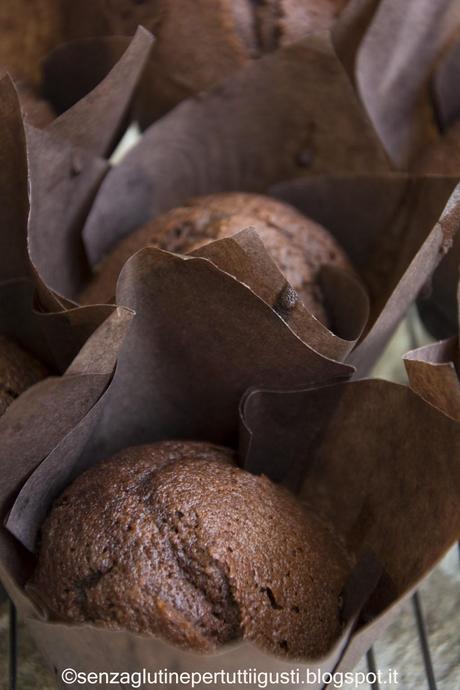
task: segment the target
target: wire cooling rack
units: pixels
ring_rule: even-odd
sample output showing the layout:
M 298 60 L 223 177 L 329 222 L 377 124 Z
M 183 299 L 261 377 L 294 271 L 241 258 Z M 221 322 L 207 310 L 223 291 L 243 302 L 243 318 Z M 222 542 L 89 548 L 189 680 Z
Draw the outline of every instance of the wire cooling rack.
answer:
M 413 612 L 415 619 L 421 655 L 426 675 L 427 686 L 429 690 L 438 690 L 428 635 L 425 622 L 420 594 L 417 591 L 412 598 Z M 369 671 L 376 675 L 378 669 L 378 665 L 375 653 L 372 646 L 366 654 L 367 667 Z M 369 686 L 373 690 L 380 690 L 380 684 L 377 680 Z M 413 690 L 416 690 L 415 685 Z

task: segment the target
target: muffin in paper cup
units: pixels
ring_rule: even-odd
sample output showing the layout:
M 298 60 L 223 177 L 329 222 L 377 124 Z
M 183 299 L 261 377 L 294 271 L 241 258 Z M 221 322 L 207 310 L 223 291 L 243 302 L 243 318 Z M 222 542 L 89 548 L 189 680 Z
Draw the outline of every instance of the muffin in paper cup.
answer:
M 459 441 L 459 424 L 403 386 L 375 380 L 329 383 L 348 368 L 325 358 L 302 344 L 283 320 L 247 286 L 206 258 L 198 256 L 182 257 L 155 249 L 144 249 L 127 262 L 120 278 L 116 299 L 137 313 L 112 349 L 111 318 L 92 336 L 65 376 L 40 383 L 13 404 L 0 422 L 5 472 L 2 487 L 2 511 L 7 519 L 1 533 L 1 578 L 29 626 L 47 660 L 58 676 L 65 669 L 114 672 L 164 668 L 180 671 L 234 671 L 248 666 L 264 671 L 349 671 L 396 613 L 399 605 L 458 537 L 460 528 L 458 467 L 452 450 Z M 23 589 L 33 570 L 39 529 L 56 495 L 86 468 L 124 447 L 168 438 L 203 439 L 238 448 L 239 463 L 247 470 L 286 484 L 332 523 L 358 563 L 344 590 L 348 625 L 327 656 L 319 660 L 280 660 L 246 642 L 223 649 L 218 655 L 202 656 L 179 650 L 156 638 L 49 620 Z M 37 406 L 45 410 L 54 438 L 43 433 L 43 417 L 36 414 Z M 79 404 L 89 385 L 98 397 L 96 403 Z M 287 368 L 282 355 L 288 353 L 291 362 Z
M 456 226 L 452 218 L 448 223 L 442 212 L 456 183 L 452 178 L 415 176 L 389 171 L 387 159 L 352 88 L 346 70 L 334 49 L 329 34 L 315 34 L 247 66 L 203 96 L 186 101 L 144 133 L 137 145 L 115 166 L 107 170 L 99 157 L 107 152 L 105 113 L 106 94 L 118 91 L 120 69 L 135 83 L 147 54 L 147 35 L 140 29 L 127 53 L 93 92 L 68 110 L 51 128 L 34 135 L 30 148 L 32 199 L 35 186 L 37 212 L 29 225 L 29 252 L 41 280 L 65 300 L 76 300 L 101 260 L 122 239 L 159 214 L 186 203 L 191 196 L 224 192 L 268 192 L 291 202 L 330 231 L 346 251 L 371 300 L 371 315 L 354 355 L 361 373 L 368 370 L 408 307 L 450 245 Z M 315 323 L 309 344 L 338 358 L 346 356 L 330 349 L 333 336 Z M 342 324 L 348 319 L 338 284 L 327 292 L 335 314 L 342 312 Z M 54 173 L 44 178 L 39 174 L 43 159 L 50 161 L 49 169 L 59 175 L 62 187 L 50 184 Z M 82 171 L 76 178 L 67 162 L 75 157 L 81 162 Z M 51 236 L 55 239 L 53 253 L 48 251 Z M 59 140 L 47 136 L 59 131 Z M 78 183 L 81 196 L 72 193 Z M 297 84 L 305 83 L 305 91 L 298 90 Z
M 205 95 L 187 101 L 146 131 L 139 145 L 112 171 L 105 160 L 120 135 L 150 48 L 150 37 L 141 29 L 105 79 L 42 132 L 26 126 L 31 209 L 26 240 L 23 214 L 11 261 L 5 263 L 8 278 L 26 277 L 37 292 L 43 323 L 71 324 L 70 348 L 65 338 L 46 337 L 61 355 L 61 372 L 75 353 L 76 316 L 94 315 L 80 343 L 108 316 L 63 375 L 38 383 L 12 404 L 0 421 L 6 473 L 2 485 L 1 578 L 56 673 L 73 664 L 83 671 L 136 670 L 157 663 L 180 669 L 240 668 L 246 657 L 264 669 L 319 668 L 328 671 L 350 669 L 392 617 L 398 606 L 459 535 L 458 471 L 452 459 L 458 442 L 458 418 L 442 404 L 430 374 L 410 378 L 413 390 L 385 382 L 349 380 L 369 370 L 394 328 L 451 243 L 459 222 L 455 179 L 393 173 L 346 74 L 355 50 L 338 28 L 336 50 L 328 34 L 316 34 L 249 65 Z M 245 643 L 208 658 L 190 655 L 153 638 L 48 620 L 23 589 L 34 568 L 34 552 L 40 527 L 53 499 L 86 468 L 126 446 L 168 438 L 193 438 L 238 447 L 241 466 L 289 485 L 332 522 L 358 561 L 344 592 L 347 627 L 322 660 L 281 661 Z M 323 326 L 296 299 L 287 313 L 278 310 L 280 292 L 291 288 L 255 232 L 242 226 L 239 233 L 182 256 L 149 246 L 126 262 L 117 284 L 116 307 L 78 307 L 75 299 L 101 258 L 118 240 L 155 215 L 185 202 L 190 196 L 230 190 L 268 192 L 289 201 L 323 225 L 341 242 L 365 287 L 339 272 L 325 272 L 324 283 L 334 317 L 334 332 Z M 107 64 L 106 41 L 89 44 L 97 65 Z M 363 13 L 343 15 L 349 22 L 372 18 L 362 2 Z M 58 62 L 82 49 L 76 45 L 55 54 Z

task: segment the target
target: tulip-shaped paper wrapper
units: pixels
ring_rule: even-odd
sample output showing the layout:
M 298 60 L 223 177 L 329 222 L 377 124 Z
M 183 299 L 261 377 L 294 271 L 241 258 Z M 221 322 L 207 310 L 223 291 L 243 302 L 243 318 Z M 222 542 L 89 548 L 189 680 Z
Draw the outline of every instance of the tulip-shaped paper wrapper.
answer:
M 52 371 L 62 371 L 68 366 L 90 334 L 114 311 L 114 307 L 80 307 L 70 304 L 66 309 L 55 294 L 42 282 L 29 258 L 27 236 L 33 223 L 34 205 L 37 201 L 36 187 L 31 167 L 19 102 L 13 84 L 7 76 L 0 81 L 0 168 L 0 216 L 1 234 L 0 279 L 0 335 L 12 339 L 40 360 Z M 43 300 L 37 300 L 37 288 Z
M 89 273 L 119 240 L 155 215 L 184 203 L 193 195 L 232 190 L 247 191 L 271 191 L 282 196 L 294 186 L 295 194 L 285 196 L 314 219 L 323 223 L 342 243 L 369 293 L 372 313 L 366 327 L 367 335 L 352 358 L 361 373 L 367 371 L 382 350 L 391 333 L 448 248 L 457 226 L 451 210 L 442 213 L 456 182 L 451 178 L 415 178 L 389 171 L 384 153 L 355 95 L 343 65 L 337 57 L 328 34 L 314 34 L 299 42 L 247 66 L 202 97 L 188 100 L 146 131 L 137 145 L 105 177 L 91 205 L 81 208 L 78 224 L 62 223 L 55 253 L 47 251 L 55 230 L 45 207 L 59 205 L 61 219 L 65 206 L 50 184 L 44 192 L 44 210 L 30 227 L 29 238 L 32 259 L 42 279 L 62 296 L 73 299 L 88 279 Z M 331 335 L 315 323 L 307 342 L 321 353 L 343 359 L 345 354 L 330 349 Z M 329 280 L 328 301 L 344 323 L 348 317 L 338 285 Z M 145 58 L 145 34 L 141 29 L 130 47 Z M 84 107 L 85 117 L 92 111 L 95 132 L 100 127 L 101 111 Z M 65 137 L 66 144 L 72 152 L 72 141 Z M 303 175 L 299 182 L 285 182 Z M 66 182 L 73 190 L 75 179 Z M 75 44 L 67 50 L 78 50 Z
M 37 386 L 11 406 L 0 423 L 4 468 L 1 501 L 2 514 L 9 517 L 1 533 L 2 579 L 21 609 L 42 651 L 58 673 L 68 666 L 84 671 L 133 671 L 143 667 L 189 670 L 233 670 L 250 666 L 270 670 L 306 669 L 308 665 L 327 671 L 351 666 L 393 616 L 397 603 L 423 577 L 457 537 L 459 528 L 458 473 L 454 461 L 460 426 L 406 388 L 377 380 L 324 386 L 330 380 L 349 377 L 353 369 L 313 351 L 261 297 L 213 261 L 229 267 L 234 248 L 225 239 L 207 247 L 208 257 L 182 257 L 151 248 L 141 251 L 126 264 L 119 282 L 117 299 L 137 311 L 119 348 L 117 365 L 111 380 L 106 379 L 117 353 L 109 346 L 114 327 L 120 343 L 126 321 L 113 323 L 115 315 L 94 334 L 66 376 Z M 69 625 L 45 620 L 23 589 L 31 572 L 40 526 L 53 500 L 70 481 L 88 467 L 128 445 L 169 438 L 200 438 L 236 446 L 238 439 L 238 402 L 249 387 L 241 407 L 240 461 L 243 466 L 289 484 L 328 516 L 358 558 L 358 565 L 344 589 L 348 624 L 325 659 L 281 661 L 247 643 L 225 648 L 217 655 L 208 657 L 180 651 L 155 638 L 105 630 L 89 625 Z M 229 241 L 246 254 L 252 237 L 260 252 L 264 251 L 250 232 Z M 43 432 L 43 417 L 36 410 L 44 410 L 53 428 L 53 439 Z M 99 399 L 82 398 L 89 388 Z M 271 388 L 285 390 L 281 393 L 263 393 Z M 293 386 L 307 389 L 290 393 Z
M 431 344 L 414 350 L 405 355 L 404 360 L 411 387 L 425 400 L 451 418 L 460 422 L 460 354 L 458 329 L 457 334 L 448 339 Z M 457 301 L 460 305 L 460 290 Z
M 440 175 L 449 175 L 456 180 L 460 179 L 460 103 L 457 86 L 460 76 L 460 41 L 456 40 L 452 45 L 437 67 L 432 79 L 432 90 L 434 105 L 442 135 L 441 139 L 426 149 L 417 161 L 417 169 L 429 173 Z M 456 332 L 457 318 L 456 289 L 460 274 L 460 242 L 456 238 L 452 251 L 445 258 L 434 275 L 432 281 L 418 303 L 420 314 L 427 327 L 433 335 L 440 338 L 449 336 Z
M 460 72 L 460 5 L 457 0 L 442 0 L 434 3 L 429 0 L 408 0 L 402 3 L 397 0 L 381 0 L 376 9 L 372 0 L 363 0 L 368 12 L 374 11 L 355 52 L 351 70 L 359 93 L 374 125 L 394 165 L 403 170 L 411 169 L 417 174 L 452 176 L 455 180 L 460 179 L 460 103 L 458 93 L 458 84 Z M 435 273 L 432 283 L 428 282 L 419 301 L 419 311 L 426 326 L 435 337 L 447 337 L 456 331 L 456 290 L 459 277 L 460 245 L 458 239 L 453 250 Z
M 380 380 L 365 380 L 297 392 L 254 391 L 248 394 L 242 406 L 242 415 L 247 431 L 245 435 L 246 466 L 254 472 L 265 471 L 273 478 L 298 488 L 303 497 L 331 520 L 353 551 L 359 554 L 362 549 L 371 548 L 383 566 L 383 574 L 337 667 L 341 671 L 350 670 L 397 613 L 402 602 L 460 535 L 460 479 L 458 456 L 460 440 L 458 423 L 439 412 L 406 387 Z

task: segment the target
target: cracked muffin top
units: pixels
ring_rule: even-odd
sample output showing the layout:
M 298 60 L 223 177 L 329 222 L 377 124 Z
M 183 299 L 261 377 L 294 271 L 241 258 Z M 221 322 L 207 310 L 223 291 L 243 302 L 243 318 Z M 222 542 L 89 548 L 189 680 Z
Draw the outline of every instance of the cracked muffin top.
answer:
M 326 653 L 340 632 L 340 595 L 352 562 L 327 526 L 287 491 L 262 476 L 255 476 L 237 467 L 233 451 L 205 443 L 171 441 L 129 448 L 82 474 L 57 500 L 43 526 L 38 563 L 30 589 L 53 616 L 68 622 L 92 622 L 106 627 L 158 635 L 179 646 L 207 653 L 230 641 L 245 638 L 276 654 L 312 658 Z
M 195 250 L 211 241 L 229 237 L 248 227 L 253 227 L 289 283 L 296 291 L 307 309 L 326 326 L 330 326 L 330 319 L 319 281 L 320 269 L 326 265 L 353 272 L 351 264 L 342 248 L 328 231 L 287 204 L 266 196 L 239 192 L 230 192 L 194 198 L 183 206 L 172 210 L 154 219 L 119 242 L 98 266 L 94 277 L 79 299 L 84 304 L 106 303 L 114 300 L 117 278 L 125 262 L 137 251 L 149 245 L 166 250 L 184 254 Z
M 223 0 L 196 0 L 188 3 L 181 0 L 94 0 L 90 3 L 61 0 L 63 34 L 67 39 L 99 35 L 132 35 L 140 24 L 153 33 L 155 41 L 146 78 L 143 84 L 144 105 L 140 113 L 142 121 L 146 114 L 145 124 L 162 115 L 184 98 L 209 88 L 244 65 L 252 58 L 257 58 L 300 39 L 311 32 L 330 28 L 349 0 Z

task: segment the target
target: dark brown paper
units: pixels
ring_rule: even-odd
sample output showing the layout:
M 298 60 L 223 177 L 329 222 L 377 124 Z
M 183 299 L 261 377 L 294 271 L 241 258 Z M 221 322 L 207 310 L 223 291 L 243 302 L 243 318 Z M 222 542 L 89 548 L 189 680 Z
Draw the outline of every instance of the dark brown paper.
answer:
M 109 65 L 113 68 L 104 79 L 67 110 L 47 128 L 50 133 L 66 139 L 78 148 L 88 149 L 95 155 L 104 156 L 111 152 L 121 132 L 138 83 L 149 55 L 153 40 L 152 35 L 140 26 L 135 35 L 120 58 L 120 39 L 99 39 L 71 43 L 59 49 L 48 61 L 45 66 L 45 74 L 57 89 L 56 79 L 61 82 L 61 88 L 68 91 L 69 69 L 75 70 L 78 65 L 78 74 L 86 89 L 95 78 L 94 69 L 98 74 Z M 70 88 L 71 94 L 75 85 Z
M 4 77 L 0 82 L 0 226 L 1 230 L 0 239 L 0 281 L 28 276 L 29 266 L 26 248 L 27 216 L 28 210 L 27 183 L 27 168 L 25 138 L 19 102 L 13 85 L 9 77 Z
M 357 368 L 359 376 L 367 373 L 384 347 L 399 322 L 444 255 L 449 249 L 460 224 L 460 211 L 456 191 L 450 195 L 457 182 L 451 178 L 416 178 L 396 173 L 384 176 L 318 177 L 294 180 L 272 187 L 271 193 L 297 207 L 304 213 L 327 227 L 344 247 L 354 264 L 370 295 L 370 317 L 362 339 L 348 359 Z
M 382 0 L 358 51 L 356 66 L 356 79 L 360 94 L 373 123 L 391 158 L 397 166 L 406 169 L 421 149 L 440 138 L 435 119 L 430 94 L 430 79 L 436 63 L 460 24 L 460 5 L 454 0 L 404 0 Z
M 279 316 L 253 292 L 205 258 L 180 257 L 157 250 L 144 250 L 128 261 L 120 280 L 118 299 L 135 307 L 137 313 L 126 332 L 130 314 L 114 314 L 90 340 L 64 376 L 36 386 L 11 407 L 0 423 L 4 467 L 11 467 L 7 481 L 0 486 L 0 504 L 3 517 L 9 508 L 8 525 L 30 547 L 50 500 L 77 474 L 116 447 L 171 435 L 221 439 L 226 426 L 236 426 L 240 393 L 251 384 L 272 380 L 294 384 L 305 377 L 318 380 L 350 374 L 350 368 L 320 356 L 301 343 Z M 32 558 L 2 529 L 0 533 L 0 570 L 3 582 L 19 607 L 52 667 L 62 670 L 70 657 L 80 670 L 111 669 L 121 663 L 124 670 L 135 669 L 138 662 L 150 669 L 153 658 L 163 665 L 176 668 L 237 668 L 257 662 L 261 668 L 292 669 L 298 662 L 280 661 L 247 644 L 230 647 L 214 657 L 202 657 L 176 650 L 160 640 L 126 633 L 114 633 L 87 626 L 65 626 L 43 621 L 38 610 L 24 594 L 22 588 L 33 566 Z M 350 624 L 328 657 L 314 664 L 330 671 L 341 656 L 358 612 L 375 587 L 379 571 L 361 561 L 345 593 Z M 113 378 L 109 381 L 118 346 L 111 346 L 114 336 L 121 345 Z M 287 372 L 282 353 L 289 352 L 290 361 Z M 54 433 L 42 436 L 44 422 Z M 29 518 L 33 515 L 39 520 L 34 524 Z M 19 498 L 11 503 L 19 489 Z
M 210 243 L 194 251 L 192 255 L 207 258 L 222 270 L 228 273 L 250 288 L 285 321 L 304 343 L 324 356 L 343 361 L 354 347 L 367 322 L 369 310 L 368 298 L 365 290 L 357 278 L 344 271 L 330 267 L 323 267 L 320 277 L 321 289 L 327 304 L 332 324 L 331 329 L 327 328 L 306 309 L 286 280 L 254 230 L 247 229 L 229 238 Z
M 107 75 L 126 50 L 131 39 L 127 37 L 117 36 L 108 38 L 88 38 L 72 39 L 53 48 L 41 61 L 42 81 L 41 90 L 51 104 L 57 114 L 62 114 L 90 93 Z
M 446 53 L 438 65 L 432 80 L 432 91 L 434 102 L 434 106 L 440 128 L 445 131 L 460 118 L 460 98 L 457 89 L 452 87 L 459 82 L 460 76 L 460 40 L 456 40 Z
M 421 152 L 414 165 L 415 169 L 425 173 L 451 175 L 456 181 L 460 179 L 460 103 L 458 97 L 458 83 L 460 64 L 460 43 L 458 39 L 460 25 L 456 32 L 456 38 L 438 65 L 432 79 L 432 90 L 433 103 L 442 135 L 441 139 Z M 460 254 L 460 240 L 456 238 L 451 252 L 442 261 L 431 282 L 427 285 L 418 302 L 419 313 L 425 325 L 435 338 L 447 338 L 457 331 L 457 316 L 456 291 L 459 278 Z
M 384 381 L 369 380 L 347 383 L 306 391 L 255 391 L 247 395 L 241 408 L 246 430 L 243 446 L 247 447 L 246 468 L 256 472 L 264 471 L 274 478 L 299 489 L 303 497 L 331 520 L 351 548 L 359 553 L 364 548 L 371 548 L 384 567 L 386 574 L 370 601 L 364 615 L 368 622 L 362 624 L 353 635 L 337 670 L 349 671 L 395 616 L 402 602 L 449 548 L 460 536 L 460 473 L 457 449 L 460 443 L 460 425 L 437 411 L 406 387 Z
M 28 229 L 30 258 L 36 269 L 38 275 L 45 285 L 45 291 L 50 288 L 68 297 L 74 297 L 90 274 L 90 270 L 81 237 L 81 229 L 96 192 L 108 169 L 108 163 L 83 149 L 77 149 L 47 130 L 40 130 L 28 127 L 27 132 L 29 164 L 31 208 Z
M 125 121 L 125 117 L 151 46 L 152 36 L 140 28 L 122 56 L 109 73 L 93 90 L 60 116 L 44 131 L 27 127 L 31 204 L 31 214 L 28 231 L 30 256 L 36 270 L 38 281 L 46 284 L 40 286 L 40 296 L 45 303 L 48 299 L 47 287 L 72 299 L 80 290 L 83 282 L 91 274 L 81 236 L 81 230 L 98 188 L 108 169 L 108 163 L 97 156 L 109 153 Z M 119 48 L 119 42 L 94 41 L 87 45 L 73 44 L 62 50 L 66 58 L 76 60 L 81 51 L 89 50 L 89 66 L 98 59 L 103 48 L 109 56 Z M 91 48 L 97 54 L 93 58 Z
M 449 417 L 460 423 L 460 350 L 457 326 L 457 335 L 449 339 L 434 343 L 408 352 L 404 357 L 404 362 L 411 387 L 418 395 Z M 459 282 L 458 305 L 460 305 L 460 284 Z M 460 324 L 460 310 L 458 316 L 458 324 Z
M 459 359 L 458 336 L 411 351 L 403 357 L 411 388 L 434 407 L 440 410 L 447 416 L 460 422 L 460 381 L 456 363 Z
M 65 376 L 49 378 L 35 385 L 12 404 L 0 419 L 0 433 L 2 449 L 2 480 L 0 484 L 0 514 L 3 521 L 11 505 L 13 497 L 27 477 L 53 448 L 79 421 L 95 403 L 108 383 L 114 367 L 117 350 L 126 331 L 131 315 L 128 311 L 119 309 L 106 320 L 74 361 Z M 28 611 L 31 607 L 25 600 L 19 589 L 31 572 L 32 563 L 29 556 L 13 542 L 2 527 L 0 539 L 0 572 L 2 583 L 19 606 L 24 605 Z
M 352 376 L 354 368 L 322 356 L 300 340 L 282 318 L 248 288 L 206 259 L 178 256 L 156 249 L 145 249 L 132 257 L 126 264 L 119 281 L 117 300 L 137 312 L 121 348 L 113 380 L 106 393 L 85 418 L 44 461 L 23 487 L 8 520 L 9 527 L 29 548 L 33 548 L 37 529 L 54 497 L 85 467 L 123 447 L 138 443 L 167 438 L 195 438 L 234 445 L 236 441 L 239 399 L 248 387 L 276 382 L 279 386 L 294 386 Z
M 65 370 L 88 338 L 107 317 L 116 309 L 112 306 L 81 307 L 55 312 L 45 312 L 37 309 L 35 287 L 30 280 L 25 279 L 0 283 L 0 332 L 19 342 L 24 348 L 34 354 L 53 371 L 61 372 Z
M 326 34 L 313 34 L 304 40 L 250 64 L 203 96 L 189 99 L 148 129 L 140 141 L 106 177 L 90 214 L 84 233 L 84 240 L 91 263 L 96 264 L 117 241 L 155 215 L 179 205 L 192 196 L 227 190 L 262 191 L 275 182 L 301 174 L 350 171 L 380 172 L 387 169 L 386 159 Z
M 35 168 L 32 163 L 28 166 L 26 143 L 18 98 L 10 79 L 6 76 L 0 83 L 0 224 L 1 228 L 0 263 L 0 333 L 12 337 L 49 366 L 52 371 L 62 371 L 76 355 L 87 338 L 115 308 L 109 306 L 82 308 L 74 306 L 66 310 L 59 300 L 43 283 L 35 271 L 28 254 L 27 224 L 34 224 L 39 202 L 37 185 L 45 184 L 36 180 L 44 178 L 43 169 Z M 50 247 L 60 246 L 57 225 L 54 236 L 47 238 L 46 252 L 51 257 Z M 68 195 L 64 200 L 67 204 L 66 208 L 59 207 L 62 215 L 71 216 L 71 206 Z M 29 192 L 32 197 L 31 216 L 29 220 Z M 55 203 L 51 214 L 56 221 L 57 208 Z M 35 295 L 35 288 L 40 291 L 41 303 Z M 48 136 L 44 133 L 37 133 L 37 137 Z M 35 239 L 29 237 L 29 241 L 33 244 Z M 42 198 L 44 205 L 49 201 Z
M 356 60 L 360 45 L 379 6 L 381 0 L 349 0 L 346 5 L 340 16 L 332 28 L 332 34 L 334 46 L 336 51 L 348 73 L 351 80 L 356 86 Z
M 298 391 L 254 391 L 247 394 L 241 411 L 249 436 L 242 439 L 241 449 L 246 448 L 246 466 L 256 472 L 261 470 L 298 488 L 304 497 L 331 520 L 353 550 L 365 554 L 370 546 L 386 570 L 375 591 L 375 570 L 354 579 L 356 589 L 348 591 L 352 601 L 361 592 L 366 606 L 354 632 L 347 630 L 331 654 L 313 667 L 332 671 L 340 660 L 340 668 L 348 671 L 381 630 L 395 617 L 397 607 L 460 534 L 460 476 L 453 450 L 460 441 L 460 426 L 430 406 L 405 387 L 381 381 L 361 381 Z M 114 377 L 103 395 L 86 414 L 80 406 L 76 411 L 77 423 L 57 443 L 45 462 L 38 461 L 44 450 L 38 446 L 35 458 L 29 436 L 25 457 L 29 467 L 37 467 L 23 487 L 9 517 L 8 526 L 26 540 L 24 516 L 36 513 L 27 529 L 32 535 L 41 521 L 41 514 L 53 495 L 85 467 L 113 451 L 113 445 L 145 441 L 146 423 L 150 424 L 149 433 L 155 437 L 172 434 L 158 426 L 158 409 L 139 391 L 141 386 L 156 388 L 146 365 L 158 352 L 158 343 L 148 327 L 140 304 L 120 352 Z M 175 649 L 160 640 L 85 626 L 45 622 L 24 596 L 21 588 L 31 563 L 23 551 L 18 562 L 18 546 L 1 531 L 2 576 L 22 610 L 29 616 L 28 624 L 50 664 L 59 671 L 68 666 L 84 670 L 133 670 L 156 667 L 202 670 L 242 668 L 248 666 L 280 670 L 299 666 L 298 662 L 279 661 L 247 644 L 225 648 L 216 656 L 202 657 Z M 144 282 L 136 284 L 137 263 L 157 255 L 202 273 L 206 265 L 214 273 L 218 270 L 204 259 L 175 257 L 159 251 L 146 250 L 136 255 L 125 267 L 120 287 L 141 300 Z M 14 420 L 29 408 L 32 428 L 38 429 L 32 409 L 47 397 L 38 395 L 34 400 L 21 397 L 0 425 L 0 439 L 6 431 L 10 439 L 5 458 L 16 451 Z M 60 382 L 58 397 L 65 410 L 65 386 L 92 379 L 88 368 L 93 342 L 101 353 L 105 339 L 94 337 L 73 369 L 83 373 L 66 375 Z M 225 356 L 217 324 L 213 324 L 214 346 L 226 362 L 225 377 L 234 376 L 234 361 Z M 117 388 L 124 389 L 123 414 L 125 439 L 120 439 Z M 151 417 L 140 426 L 136 424 L 140 399 Z M 242 288 L 236 280 L 220 273 L 227 292 L 231 281 Z M 193 338 L 190 350 L 202 348 L 203 339 Z M 124 371 L 131 352 L 137 357 L 130 364 L 130 378 Z M 9 477 L 7 485 L 14 494 L 18 482 Z M 353 610 L 360 610 L 364 601 L 358 597 Z M 184 423 L 177 408 L 175 419 L 183 427 Z M 207 359 L 212 359 L 212 348 L 207 349 Z M 15 471 L 22 472 L 25 465 L 20 463 Z M 171 286 L 166 282 L 164 291 L 171 292 Z M 175 340 L 168 335 L 169 348 Z M 25 500 L 28 494 L 33 506 Z

